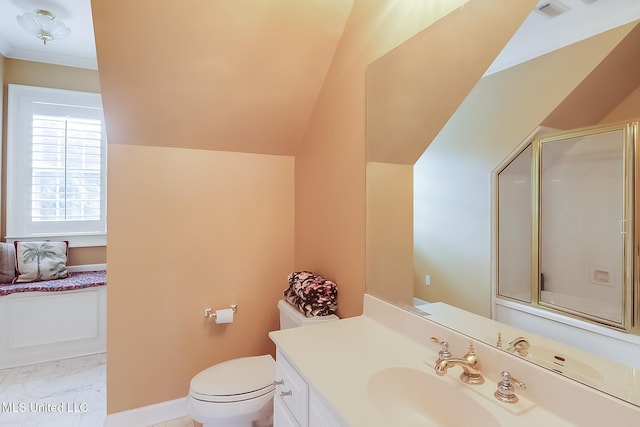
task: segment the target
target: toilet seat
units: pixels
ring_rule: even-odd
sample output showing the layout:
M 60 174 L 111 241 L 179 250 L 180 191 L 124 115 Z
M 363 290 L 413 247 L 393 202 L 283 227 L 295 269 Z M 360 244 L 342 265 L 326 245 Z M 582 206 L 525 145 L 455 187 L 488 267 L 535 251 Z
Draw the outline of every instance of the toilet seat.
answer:
M 194 376 L 191 382 L 189 395 L 193 398 L 201 401 L 215 403 L 229 403 L 245 401 L 271 394 L 275 388 L 274 382 L 275 378 L 275 360 L 269 355 L 258 356 L 245 357 L 222 362 L 206 369 Z

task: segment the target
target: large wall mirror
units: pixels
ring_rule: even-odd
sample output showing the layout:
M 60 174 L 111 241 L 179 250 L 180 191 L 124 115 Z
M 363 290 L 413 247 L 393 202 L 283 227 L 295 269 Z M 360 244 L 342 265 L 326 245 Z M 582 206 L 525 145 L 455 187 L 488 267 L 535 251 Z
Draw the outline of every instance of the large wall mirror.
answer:
M 488 320 L 496 318 L 495 259 L 492 192 L 492 172 L 527 140 L 532 140 L 543 130 L 552 129 L 561 131 L 640 118 L 640 46 L 640 3 L 631 1 L 599 2 L 567 1 L 571 13 L 580 11 L 578 24 L 561 16 L 548 19 L 535 10 L 521 18 L 515 13 L 485 17 L 473 6 L 483 1 L 471 1 L 371 64 L 367 71 L 367 293 L 413 311 L 422 301 L 442 302 Z M 640 390 L 616 389 L 606 374 L 611 365 L 621 366 L 623 376 L 638 375 L 639 366 L 619 365 L 580 345 L 581 334 L 575 334 L 575 342 L 557 342 L 581 349 L 584 359 L 574 361 L 583 374 L 593 367 L 602 382 L 592 384 L 578 374 L 561 373 L 640 406 Z M 530 152 L 529 159 L 514 163 L 509 173 L 518 176 L 523 192 L 514 191 L 515 197 L 531 201 Z M 441 323 L 491 345 L 496 345 L 496 334 L 483 335 L 468 322 L 451 324 Z M 526 39 L 538 48 L 547 38 L 565 42 L 543 52 L 526 50 Z M 607 271 L 614 280 L 621 273 L 606 266 L 594 265 L 595 280 L 605 281 Z M 512 206 L 520 221 L 531 224 L 531 209 Z M 524 259 L 531 246 L 531 230 L 519 243 Z M 504 274 L 524 275 L 528 285 L 533 271 L 527 266 Z M 531 300 L 530 289 L 513 289 L 521 300 Z M 638 335 L 630 334 L 629 342 L 640 350 Z M 604 326 L 601 334 L 625 333 Z M 585 37 L 585 28 L 596 22 L 589 37 Z M 494 36 L 504 30 L 504 40 Z M 489 31 L 494 35 L 486 37 L 482 31 Z M 536 31 L 526 27 L 533 22 Z

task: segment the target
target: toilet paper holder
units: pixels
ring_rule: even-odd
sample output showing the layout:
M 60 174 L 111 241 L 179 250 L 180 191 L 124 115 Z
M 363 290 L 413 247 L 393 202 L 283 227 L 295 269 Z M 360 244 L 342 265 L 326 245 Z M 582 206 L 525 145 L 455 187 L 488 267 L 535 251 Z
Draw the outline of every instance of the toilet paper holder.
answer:
M 216 317 L 216 311 L 211 308 L 208 308 L 204 309 L 204 317 L 214 319 L 215 321 Z M 237 304 L 231 304 L 230 307 L 235 315 L 236 311 L 237 313 Z

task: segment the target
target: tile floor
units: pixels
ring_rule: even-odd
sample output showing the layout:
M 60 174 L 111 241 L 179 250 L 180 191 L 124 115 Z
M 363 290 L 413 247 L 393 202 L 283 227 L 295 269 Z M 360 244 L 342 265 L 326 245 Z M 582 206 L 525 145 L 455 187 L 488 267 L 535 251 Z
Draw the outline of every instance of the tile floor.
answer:
M 0 427 L 102 427 L 106 414 L 106 354 L 81 357 L 0 370 Z
M 106 414 L 106 353 L 96 355 L 67 359 L 0 370 L 0 427 L 103 427 Z M 189 416 L 156 424 L 147 427 L 202 427 L 201 423 L 195 422 Z
M 202 424 L 195 421 L 191 418 L 189 416 L 177 419 L 168 421 L 163 423 L 155 424 L 149 427 L 202 427 Z

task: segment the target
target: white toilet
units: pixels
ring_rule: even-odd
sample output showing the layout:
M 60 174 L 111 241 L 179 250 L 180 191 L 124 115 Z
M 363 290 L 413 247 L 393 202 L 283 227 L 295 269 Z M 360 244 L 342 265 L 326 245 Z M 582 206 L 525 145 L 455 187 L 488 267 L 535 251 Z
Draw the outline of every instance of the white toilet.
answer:
M 263 355 L 233 359 L 217 364 L 202 371 L 192 378 L 187 402 L 189 415 L 196 421 L 202 423 L 204 427 L 267 427 L 273 424 L 273 401 L 275 374 L 275 362 L 271 355 Z M 302 326 L 339 319 L 336 315 L 308 318 L 285 300 L 280 300 L 277 305 L 280 312 L 280 329 Z

